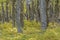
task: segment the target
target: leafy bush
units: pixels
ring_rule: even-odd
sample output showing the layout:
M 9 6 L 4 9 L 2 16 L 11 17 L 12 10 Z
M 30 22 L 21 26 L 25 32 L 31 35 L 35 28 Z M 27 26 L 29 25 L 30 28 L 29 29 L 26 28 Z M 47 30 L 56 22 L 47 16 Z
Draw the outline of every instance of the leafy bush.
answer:
M 41 29 L 40 25 L 42 24 L 38 23 L 34 22 L 36 21 L 29 22 L 31 21 L 26 21 L 25 19 L 24 24 L 23 33 L 17 33 L 17 30 L 15 26 L 14 29 L 11 23 L 12 22 L 7 23 L 5 22 L 4 24 L 0 24 L 0 40 L 60 40 L 60 26 L 59 28 L 60 25 L 58 23 L 54 23 L 54 25 L 51 23 L 49 23 L 49 26 L 44 33 L 40 31 L 42 30 L 39 29 Z

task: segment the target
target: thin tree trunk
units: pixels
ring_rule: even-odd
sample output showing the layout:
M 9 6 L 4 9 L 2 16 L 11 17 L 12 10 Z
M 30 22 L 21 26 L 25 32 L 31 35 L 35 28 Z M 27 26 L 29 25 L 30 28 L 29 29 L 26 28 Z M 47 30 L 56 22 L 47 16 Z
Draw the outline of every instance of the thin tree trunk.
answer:
M 1 5 L 2 7 L 2 23 L 4 23 L 5 19 L 4 9 L 4 5 L 2 1 Z
M 16 19 L 17 29 L 18 33 L 21 33 L 22 31 L 21 21 L 20 23 L 21 19 L 20 17 L 21 9 L 21 3 L 20 5 L 21 0 L 16 0 L 16 4 L 17 2 L 16 7 L 16 13 L 17 11 L 16 15 Z
M 6 1 L 6 13 L 5 18 L 6 22 L 9 22 L 8 11 L 8 1 Z
M 24 11 L 23 13 L 24 7 L 24 3 L 23 5 L 24 1 L 22 0 L 19 2 L 22 4 L 20 5 L 21 7 L 20 19 L 21 24 L 22 28 L 24 25 L 24 21 L 23 17 Z
M 12 23 L 14 27 L 15 25 L 15 0 L 12 0 Z
M 59 0 L 56 0 L 55 9 L 55 21 L 57 21 L 59 14 Z
M 41 19 L 41 23 L 42 25 L 41 26 L 43 31 L 45 31 L 47 27 L 47 20 L 46 9 L 46 0 L 41 0 L 40 3 L 40 13 L 41 11 L 40 15 Z

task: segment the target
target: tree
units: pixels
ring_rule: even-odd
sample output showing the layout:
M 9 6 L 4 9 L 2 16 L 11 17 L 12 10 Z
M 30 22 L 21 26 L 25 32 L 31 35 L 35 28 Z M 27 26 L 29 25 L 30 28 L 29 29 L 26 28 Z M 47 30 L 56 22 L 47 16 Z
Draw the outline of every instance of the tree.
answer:
M 2 1 L 1 5 L 2 9 L 2 23 L 4 23 L 5 19 L 4 9 L 4 5 Z
M 21 16 L 21 2 L 20 4 L 21 0 L 16 0 L 16 19 L 17 29 L 18 33 L 21 33 L 22 32 L 22 28 L 21 19 L 22 21 Z
M 41 22 L 42 26 L 41 24 L 42 27 L 43 32 L 47 27 L 47 20 L 46 9 L 46 0 L 40 0 L 40 13 L 41 11 L 40 15 L 41 19 Z
M 32 2 L 32 0 L 26 0 L 27 11 L 26 16 L 27 14 L 27 19 L 31 20 L 30 21 L 34 20 L 34 16 L 33 9 L 31 5 L 33 5 Z
M 2 20 L 1 10 L 0 13 L 0 24 Z
M 9 22 L 8 10 L 8 1 L 6 1 L 6 10 L 5 21 L 8 22 Z
M 12 23 L 14 27 L 15 25 L 15 13 L 16 15 L 15 10 L 15 1 L 17 0 L 12 0 Z
M 57 21 L 59 14 L 59 0 L 56 0 L 55 3 L 56 3 L 55 6 L 55 21 Z
M 20 3 L 20 8 L 21 6 L 20 10 L 21 8 L 20 17 L 21 26 L 23 29 L 24 23 L 24 18 L 23 20 L 24 16 L 23 18 L 24 10 L 24 0 L 21 0 Z
M 40 16 L 39 5 L 39 0 L 34 1 L 37 3 L 35 3 L 36 7 L 35 5 L 35 10 L 36 22 L 40 22 Z

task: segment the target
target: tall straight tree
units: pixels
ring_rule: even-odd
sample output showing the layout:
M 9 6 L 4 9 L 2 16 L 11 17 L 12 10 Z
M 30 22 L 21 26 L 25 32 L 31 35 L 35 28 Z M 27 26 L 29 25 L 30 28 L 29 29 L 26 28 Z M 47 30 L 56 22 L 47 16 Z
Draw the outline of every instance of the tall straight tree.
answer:
M 56 0 L 55 3 L 56 3 L 55 6 L 55 21 L 57 21 L 59 14 L 59 0 Z
M 2 15 L 1 14 L 2 14 L 0 10 L 0 22 L 1 24 L 2 19 Z
M 30 21 L 34 20 L 34 15 L 32 10 L 33 10 L 31 5 L 33 4 L 31 4 L 32 0 L 26 0 L 27 12 L 27 16 L 28 14 L 27 18 L 28 17 Z
M 41 11 L 40 15 L 41 19 L 41 22 L 42 26 L 41 24 L 42 27 L 43 32 L 47 27 L 47 20 L 46 9 L 46 0 L 40 0 L 40 13 Z
M 29 18 L 29 12 L 30 0 L 26 0 L 26 10 L 27 8 L 26 15 L 28 21 Z
M 6 12 L 5 19 L 8 23 L 9 20 L 8 13 L 8 1 L 6 1 Z
M 27 20 L 29 19 L 28 13 L 29 9 L 28 1 L 26 0 L 26 10 L 27 10 L 25 15 Z
M 35 0 L 35 10 L 36 18 L 36 22 L 40 22 L 40 17 L 39 6 L 39 0 Z
M 21 33 L 22 31 L 21 19 L 20 17 L 21 9 L 21 3 L 20 5 L 21 0 L 16 0 L 16 19 L 17 29 L 18 33 Z
M 1 20 L 1 12 L 0 14 L 0 22 Z
M 15 1 L 17 0 L 12 0 L 12 16 L 13 26 L 15 26 Z
M 46 10 L 47 18 L 47 22 L 49 22 L 49 17 L 48 19 L 49 13 L 49 4 L 50 0 L 46 0 Z
M 58 19 L 60 22 L 60 5 L 59 8 L 59 14 Z M 59 1 L 60 3 L 60 0 Z
M 21 4 L 20 7 L 21 11 L 20 14 L 20 18 L 21 26 L 23 27 L 24 26 L 24 22 L 23 18 L 24 10 L 23 12 L 24 8 L 24 0 L 21 0 L 20 3 Z
M 34 19 L 34 10 L 33 12 L 34 7 L 33 9 L 34 4 L 33 0 L 28 1 L 30 2 L 29 6 L 30 4 L 29 9 L 29 17 L 30 21 L 33 21 Z
M 4 5 L 2 1 L 1 5 L 2 9 L 2 22 L 3 24 L 5 20 L 4 16 L 5 18 L 4 9 Z
M 53 22 L 54 20 L 54 14 L 53 5 L 52 0 L 49 0 L 48 5 L 49 10 L 47 11 L 49 12 L 48 15 L 48 20 L 49 22 Z

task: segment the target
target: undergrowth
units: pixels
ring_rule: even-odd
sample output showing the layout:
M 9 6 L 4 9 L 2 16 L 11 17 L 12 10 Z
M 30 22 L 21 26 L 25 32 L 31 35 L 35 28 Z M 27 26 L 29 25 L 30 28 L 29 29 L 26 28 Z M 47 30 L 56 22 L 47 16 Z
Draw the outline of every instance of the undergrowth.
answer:
M 7 23 L 5 22 L 4 24 L 0 24 L 0 40 L 60 40 L 60 25 L 59 24 L 55 22 L 53 25 L 53 23 L 49 23 L 49 25 L 45 32 L 43 33 L 42 34 L 40 28 L 41 30 L 41 23 L 36 23 L 35 21 L 29 22 L 31 21 L 26 21 L 25 19 L 24 24 L 24 26 L 22 30 L 23 30 L 23 33 L 17 33 L 17 28 L 12 26 L 12 23 L 11 22 Z

